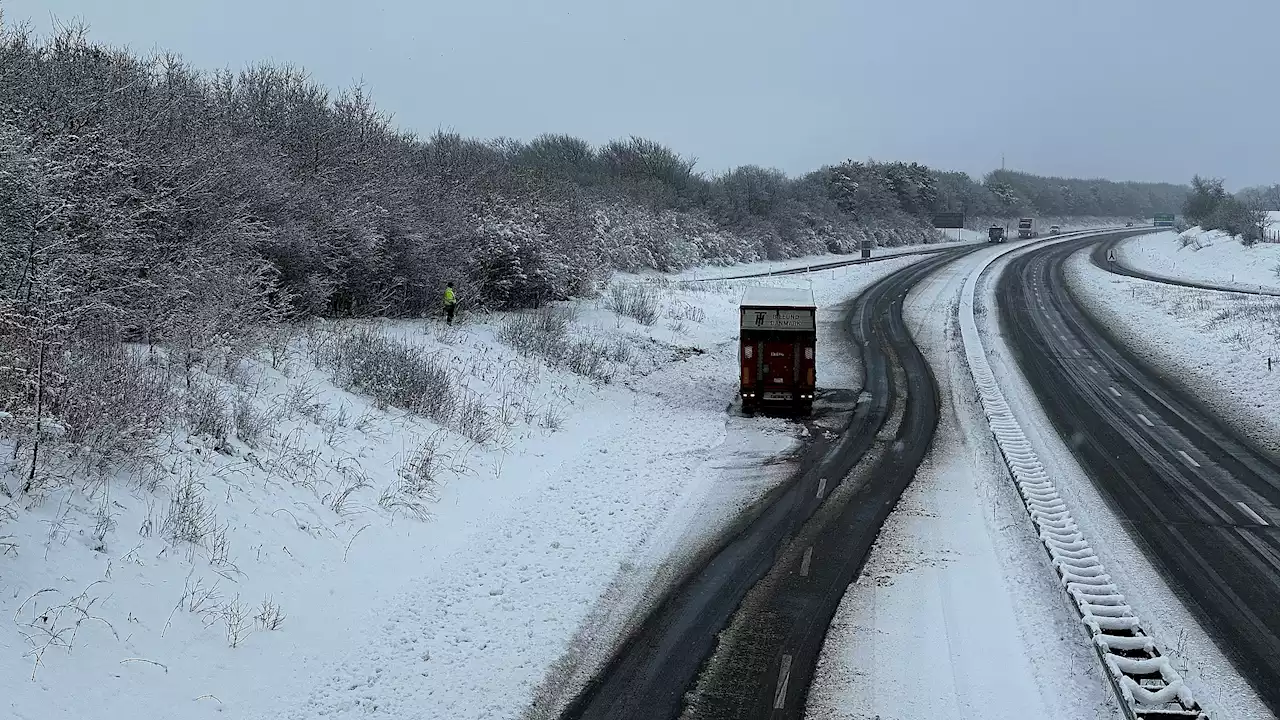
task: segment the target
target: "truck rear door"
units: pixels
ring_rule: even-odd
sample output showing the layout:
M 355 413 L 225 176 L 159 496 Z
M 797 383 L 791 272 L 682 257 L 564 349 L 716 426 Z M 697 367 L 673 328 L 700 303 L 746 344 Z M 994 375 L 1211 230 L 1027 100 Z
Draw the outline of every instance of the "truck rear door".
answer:
M 772 341 L 763 343 L 764 347 L 762 375 L 765 385 L 765 399 L 791 399 L 790 393 L 796 383 L 795 346 L 793 342 Z M 768 393 L 772 390 L 776 392 L 788 392 L 786 397 L 771 398 Z

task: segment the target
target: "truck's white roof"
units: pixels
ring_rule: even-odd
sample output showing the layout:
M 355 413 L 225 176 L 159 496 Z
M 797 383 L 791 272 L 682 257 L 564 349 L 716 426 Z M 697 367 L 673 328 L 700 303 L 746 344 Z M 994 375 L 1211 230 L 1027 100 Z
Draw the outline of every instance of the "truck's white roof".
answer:
M 746 289 L 741 301 L 741 306 L 762 307 L 816 307 L 812 290 L 807 288 L 754 286 Z

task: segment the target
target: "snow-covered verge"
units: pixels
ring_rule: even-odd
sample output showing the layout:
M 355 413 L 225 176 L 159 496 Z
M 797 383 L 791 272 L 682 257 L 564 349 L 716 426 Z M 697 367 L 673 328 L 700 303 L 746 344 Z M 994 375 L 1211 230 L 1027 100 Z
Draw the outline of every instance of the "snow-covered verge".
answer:
M 807 705 L 808 719 L 972 717 L 1016 719 L 1119 718 L 1119 713 L 1085 634 L 1063 596 L 987 428 L 964 357 L 956 321 L 959 293 L 967 276 L 1003 247 L 980 251 L 929 278 L 910 294 L 904 313 L 910 329 L 936 374 L 943 412 L 930 454 L 887 520 L 858 581 L 849 588 L 830 629 Z
M 28 493 L 22 462 L 9 464 L 0 543 L 0 649 L 8 718 L 393 717 L 517 718 L 535 700 L 560 701 L 565 678 L 581 678 L 601 661 L 618 636 L 728 520 L 786 475 L 785 455 L 799 442 L 800 425 L 727 413 L 735 392 L 738 283 L 688 283 L 623 277 L 603 297 L 537 313 L 484 316 L 450 329 L 435 321 L 318 324 L 231 368 L 213 360 L 192 369 L 192 390 L 176 389 L 188 409 L 165 435 L 132 461 L 96 474 L 69 467 L 41 472 Z M 818 345 L 821 385 L 849 387 L 859 377 L 839 330 L 839 304 L 875 279 L 918 259 L 904 258 L 813 277 L 824 341 Z M 424 386 L 451 394 L 447 406 L 410 392 Z M 803 277 L 766 282 L 803 286 Z
M 1089 539 L 1092 549 L 1114 578 L 1136 616 L 1140 617 L 1148 634 L 1157 639 L 1176 670 L 1196 689 L 1196 697 L 1211 717 L 1267 720 L 1274 717 L 1240 675 L 1142 550 L 1136 545 L 1124 520 L 1117 515 L 1076 460 L 1065 440 L 1059 436 L 1024 376 L 1003 335 L 995 305 L 995 282 L 1012 255 L 996 261 L 980 280 L 975 301 L 975 315 L 992 370 L 1035 455 L 1054 472 L 1054 486 L 1072 512 L 1081 533 Z M 1074 255 L 1071 267 L 1096 273 L 1104 283 L 1115 277 L 1093 266 L 1085 254 Z M 1117 312 L 1124 312 L 1127 304 L 1117 295 L 1109 295 L 1104 302 L 1117 306 Z M 1079 284 L 1071 279 L 1073 292 L 1079 289 Z
M 1280 291 L 1280 243 L 1258 243 L 1251 247 L 1243 245 L 1238 238 L 1219 230 L 1207 231 L 1194 227 L 1181 233 L 1170 231 L 1149 234 L 1120 243 L 1116 248 L 1117 260 L 1127 266 L 1156 276 L 1187 280 L 1247 290 Z

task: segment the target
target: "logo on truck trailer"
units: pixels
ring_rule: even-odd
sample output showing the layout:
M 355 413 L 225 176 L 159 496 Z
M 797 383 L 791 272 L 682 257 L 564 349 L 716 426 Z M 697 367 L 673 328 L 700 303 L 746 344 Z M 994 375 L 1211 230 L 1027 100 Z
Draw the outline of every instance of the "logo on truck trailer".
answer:
M 743 310 L 741 328 L 768 330 L 815 330 L 813 310 L 807 310 L 775 309 L 777 310 Z

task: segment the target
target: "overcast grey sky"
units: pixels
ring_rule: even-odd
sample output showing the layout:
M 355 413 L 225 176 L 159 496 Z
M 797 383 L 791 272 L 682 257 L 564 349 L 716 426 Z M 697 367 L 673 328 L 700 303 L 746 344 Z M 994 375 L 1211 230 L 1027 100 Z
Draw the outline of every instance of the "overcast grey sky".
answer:
M 194 3 L 181 0 L 0 0 L 8 22 L 27 20 L 46 33 L 53 18 L 86 20 L 94 40 L 141 50 L 174 49 L 200 68 L 239 68 L 264 60 L 303 66 L 320 82 L 338 89 L 361 79 L 400 126 L 425 134 L 442 127 L 473 136 L 529 138 L 544 132 L 572 133 L 597 143 L 632 133 L 665 142 L 712 172 L 750 162 L 798 173 L 847 158 L 916 161 L 980 175 L 1006 159 L 1009 167 L 1047 174 L 1186 182 L 1194 172 L 1226 177 L 1230 186 L 1280 182 L 1280 141 L 1276 73 L 1280 2 L 1265 0 L 657 0 L 626 4 L 599 0 L 450 0 L 367 0 L 362 2 L 255 0 Z

